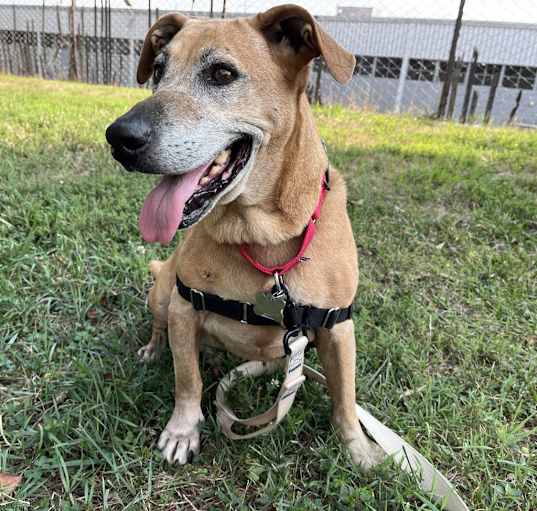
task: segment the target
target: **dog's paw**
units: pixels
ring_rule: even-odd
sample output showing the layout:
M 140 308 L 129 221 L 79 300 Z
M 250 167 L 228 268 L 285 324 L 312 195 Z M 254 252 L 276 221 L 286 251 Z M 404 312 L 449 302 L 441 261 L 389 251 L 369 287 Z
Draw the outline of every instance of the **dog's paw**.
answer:
M 162 352 L 162 347 L 152 342 L 150 342 L 142 347 L 137 351 L 137 355 L 140 361 L 146 363 L 153 362 L 159 359 Z
M 386 458 L 386 454 L 381 447 L 363 435 L 345 442 L 345 445 L 348 450 L 353 462 L 358 465 L 364 470 L 368 470 L 381 463 Z
M 171 464 L 177 464 L 181 465 L 192 462 L 193 457 L 199 453 L 200 447 L 200 434 L 198 429 L 194 429 L 187 434 L 174 434 L 165 429 L 162 433 L 159 439 L 158 446 L 162 453 L 162 456 Z
M 158 447 L 161 451 L 164 458 L 171 464 L 176 464 L 183 465 L 187 463 L 191 463 L 194 456 L 200 453 L 200 424 L 203 420 L 203 416 L 198 420 L 193 422 L 186 420 L 182 420 L 175 411 L 164 430 L 161 434 L 158 443 Z

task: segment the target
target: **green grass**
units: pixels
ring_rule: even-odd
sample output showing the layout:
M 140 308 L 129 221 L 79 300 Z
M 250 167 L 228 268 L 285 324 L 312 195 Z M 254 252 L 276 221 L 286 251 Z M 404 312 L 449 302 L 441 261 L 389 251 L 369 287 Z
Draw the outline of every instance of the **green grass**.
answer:
M 151 317 L 144 303 L 149 281 L 147 262 L 170 252 L 141 243 L 136 218 L 153 179 L 123 172 L 111 159 L 103 137 L 105 126 L 147 92 L 0 76 L 0 92 L 0 471 L 23 474 L 23 483 L 14 495 L 3 498 L 4 509 L 126 510 L 149 509 L 317 510 L 324 509 L 404 510 L 440 508 L 408 478 L 388 463 L 367 475 L 353 467 L 329 425 L 329 402 L 324 390 L 311 383 L 305 386 L 284 425 L 271 435 L 245 442 L 230 442 L 218 431 L 214 419 L 214 390 L 220 375 L 235 363 L 225 356 L 220 370 L 203 361 L 205 388 L 203 406 L 207 416 L 202 453 L 193 466 L 169 468 L 153 446 L 172 410 L 173 372 L 169 353 L 153 366 L 139 365 L 134 352 L 149 338 Z M 472 510 L 536 510 L 537 502 L 537 132 L 472 127 L 323 107 L 316 112 L 321 132 L 328 143 L 331 159 L 347 176 L 350 212 L 360 253 L 361 275 L 356 321 L 359 399 L 380 419 L 411 442 L 454 482 Z M 258 391 L 243 383 L 236 395 L 255 406 L 263 404 Z

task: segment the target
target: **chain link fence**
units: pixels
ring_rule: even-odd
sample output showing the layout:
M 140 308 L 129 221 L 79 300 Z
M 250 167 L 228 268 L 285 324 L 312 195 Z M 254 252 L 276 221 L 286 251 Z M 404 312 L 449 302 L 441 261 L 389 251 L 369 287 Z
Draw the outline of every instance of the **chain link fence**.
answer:
M 467 122 L 513 123 L 525 126 L 537 126 L 537 6 L 530 1 L 460 0 L 437 2 L 422 0 L 393 1 L 381 0 L 364 0 L 361 7 L 338 7 L 333 16 L 318 16 L 318 21 L 338 42 L 357 56 L 357 64 L 353 80 L 344 88 L 334 81 L 318 61 L 314 65 L 308 92 L 311 100 L 325 104 L 337 103 L 373 111 L 427 115 Z M 73 9 L 70 3 L 62 5 L 46 0 L 40 5 L 0 4 L 0 72 L 57 79 L 74 79 L 90 82 L 136 87 L 135 73 L 143 39 L 149 26 L 171 6 L 169 2 L 148 2 L 148 9 L 121 7 L 110 8 L 109 0 L 90 1 Z M 237 2 L 227 4 L 255 10 L 255 1 Z M 209 9 L 190 13 L 197 16 L 209 16 Z M 187 7 L 208 6 L 197 1 Z M 301 2 L 311 8 L 313 1 Z M 226 17 L 241 15 L 230 11 Z

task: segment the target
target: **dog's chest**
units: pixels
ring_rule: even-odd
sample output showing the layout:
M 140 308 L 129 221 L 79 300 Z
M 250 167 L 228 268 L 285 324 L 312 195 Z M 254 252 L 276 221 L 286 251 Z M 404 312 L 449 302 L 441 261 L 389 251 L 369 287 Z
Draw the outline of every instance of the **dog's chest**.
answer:
M 251 303 L 255 303 L 256 295 L 261 291 L 270 291 L 275 283 L 274 278 L 261 272 L 244 259 L 240 252 L 240 246 L 216 243 L 209 235 L 197 232 L 195 227 L 185 239 L 179 250 L 176 269 L 179 277 L 187 286 L 228 299 Z M 295 303 L 327 308 L 348 306 L 355 293 L 357 281 L 356 257 L 341 257 L 340 251 L 330 250 L 329 256 L 322 257 L 323 251 L 315 249 L 320 240 L 314 239 L 307 258 L 282 277 L 291 297 Z M 301 240 L 297 239 L 292 243 L 268 248 L 252 247 L 250 254 L 257 260 L 268 266 L 285 262 L 296 254 Z
M 190 287 L 221 296 L 225 298 L 243 301 L 248 301 L 261 289 L 270 289 L 271 283 L 271 277 L 262 274 L 254 269 L 245 262 L 236 246 L 219 244 L 207 237 L 191 236 L 185 240 L 181 248 L 177 268 L 177 273 L 181 280 Z

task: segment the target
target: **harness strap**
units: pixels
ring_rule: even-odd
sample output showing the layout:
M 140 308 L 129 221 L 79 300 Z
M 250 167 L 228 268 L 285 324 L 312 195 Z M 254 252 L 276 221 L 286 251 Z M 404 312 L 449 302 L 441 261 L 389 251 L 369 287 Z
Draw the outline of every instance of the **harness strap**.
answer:
M 269 317 L 260 316 L 254 312 L 254 305 L 249 303 L 223 299 L 219 296 L 188 287 L 177 277 L 177 289 L 180 296 L 191 303 L 195 310 L 212 312 L 228 318 L 233 319 L 245 324 L 261 326 L 283 326 Z M 284 326 L 288 329 L 300 328 L 307 329 L 325 328 L 330 329 L 339 323 L 352 318 L 353 304 L 345 308 L 334 308 L 326 309 L 303 305 L 297 305 L 288 300 L 284 308 Z

